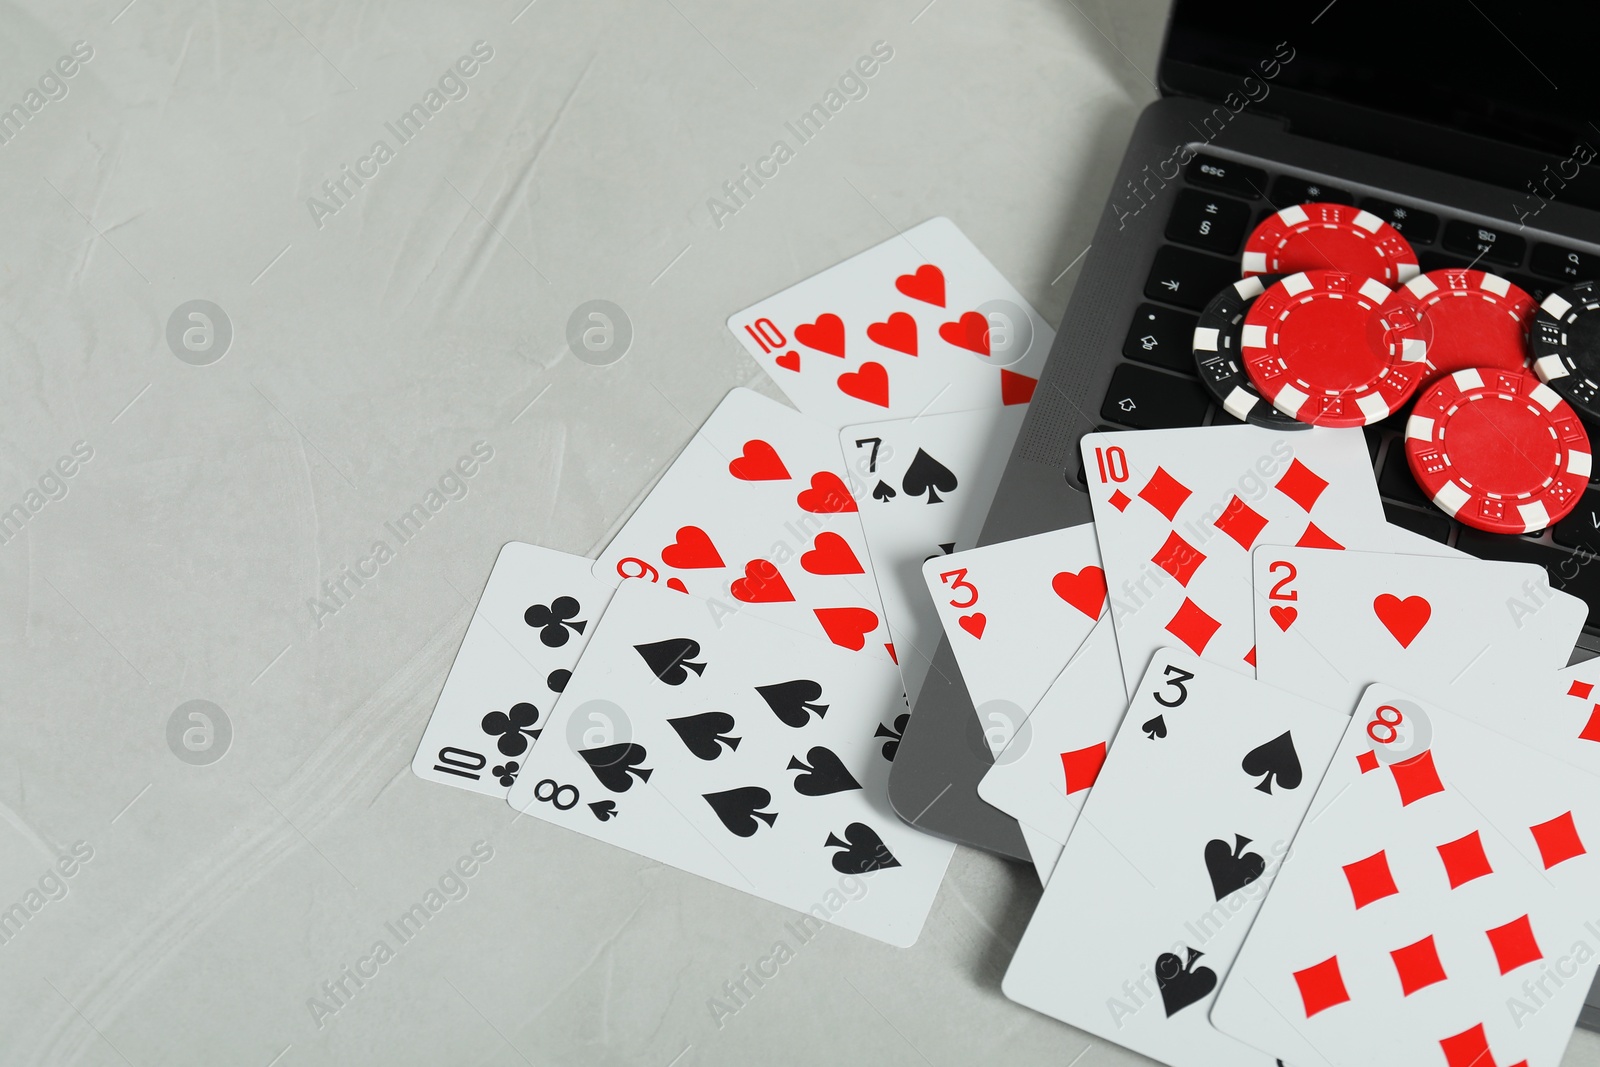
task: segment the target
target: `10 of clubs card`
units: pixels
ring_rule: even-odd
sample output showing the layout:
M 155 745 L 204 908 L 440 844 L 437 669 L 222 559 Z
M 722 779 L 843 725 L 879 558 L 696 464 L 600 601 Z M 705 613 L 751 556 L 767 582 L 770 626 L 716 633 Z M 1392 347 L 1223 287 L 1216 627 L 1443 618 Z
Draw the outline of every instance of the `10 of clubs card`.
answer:
M 512 789 L 509 802 L 524 813 L 803 912 L 842 894 L 847 902 L 817 917 L 901 947 L 916 941 L 954 846 L 911 829 L 895 815 L 887 799 L 888 771 L 899 739 L 891 718 L 904 705 L 898 673 L 889 661 L 863 657 L 741 614 L 715 624 L 699 599 L 643 582 L 623 583 L 566 692 Z
M 503 798 L 567 683 L 613 592 L 590 575 L 591 560 L 523 543 L 509 542 L 499 554 L 413 760 L 413 772 L 423 779 Z
M 1054 339 L 1054 332 L 949 218 L 929 220 L 730 317 L 729 328 L 802 413 L 835 429 L 867 420 L 907 418 L 925 414 L 1028 403 Z
M 1026 410 L 1022 407 L 983 409 L 846 427 L 839 436 L 842 450 L 851 467 L 870 488 L 860 499 L 861 519 L 892 639 L 909 700 L 915 703 L 941 636 L 939 619 L 921 576 L 924 561 L 974 546 Z
M 1296 832 L 1348 720 L 1345 716 L 1178 651 L 1167 648 L 1154 654 L 1002 984 L 1008 998 L 1175 1067 L 1272 1067 L 1274 1061 L 1212 1028 L 1206 1013 Z

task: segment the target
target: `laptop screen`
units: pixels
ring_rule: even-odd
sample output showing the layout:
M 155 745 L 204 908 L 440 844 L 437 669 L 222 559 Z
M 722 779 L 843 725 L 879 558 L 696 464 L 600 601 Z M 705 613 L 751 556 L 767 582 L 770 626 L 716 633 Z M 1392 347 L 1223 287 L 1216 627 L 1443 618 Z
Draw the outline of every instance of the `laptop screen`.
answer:
M 1591 2 L 1506 3 L 1493 0 L 1335 0 L 1331 2 L 1175 0 L 1161 70 L 1163 90 L 1222 99 L 1233 90 L 1256 99 L 1255 109 L 1289 117 L 1296 132 L 1339 140 L 1352 146 L 1522 190 L 1549 164 L 1572 181 L 1559 199 L 1600 207 L 1600 174 L 1600 147 L 1600 56 L 1595 53 L 1593 32 L 1600 24 L 1600 10 Z M 1455 131 L 1465 138 L 1428 138 L 1418 124 Z M 1265 71 L 1274 72 L 1267 92 L 1259 88 Z M 1241 85 L 1245 77 L 1258 79 L 1254 88 Z

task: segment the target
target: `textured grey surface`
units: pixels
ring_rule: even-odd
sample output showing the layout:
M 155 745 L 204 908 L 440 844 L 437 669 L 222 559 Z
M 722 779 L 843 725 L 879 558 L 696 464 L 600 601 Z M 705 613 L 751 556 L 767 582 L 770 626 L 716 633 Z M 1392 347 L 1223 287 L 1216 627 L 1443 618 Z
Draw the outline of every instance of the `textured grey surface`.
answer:
M 768 384 L 722 326 L 728 313 L 932 215 L 950 215 L 1052 322 L 1059 319 L 1129 125 L 1148 99 L 1164 5 L 1046 0 L 746 3 L 681 0 L 355 3 L 0 2 L 0 106 L 38 104 L 0 150 L 0 512 L 21 505 L 0 547 L 0 906 L 38 904 L 0 948 L 0 1062 L 103 1065 L 961 1063 L 1134 1063 L 1074 1031 L 1004 1001 L 997 982 L 1037 894 L 1029 870 L 961 849 L 918 946 L 903 952 L 831 928 L 803 945 L 786 928 L 790 912 L 413 778 L 408 763 L 497 548 L 511 538 L 592 554 L 729 387 Z M 719 227 L 706 203 L 880 39 L 895 55 L 827 127 Z M 621 305 L 635 328 L 629 354 L 603 368 L 566 351 L 567 316 L 592 298 Z M 213 301 L 233 326 L 223 358 L 180 360 L 168 345 L 168 318 L 189 300 Z M 220 760 L 180 759 L 169 746 L 169 718 L 195 699 L 220 707 L 233 732 Z M 406 145 L 385 130 L 479 40 L 494 52 Z M 404 944 L 384 925 L 421 900 L 478 841 L 493 856 Z M 395 154 L 319 224 L 306 202 L 383 138 Z M 720 1021 L 708 1004 L 783 939 L 794 955 Z M 442 503 L 420 533 L 402 543 L 384 525 L 440 488 Z M 393 955 L 336 1000 L 325 991 L 383 940 Z M 370 558 L 379 539 L 391 551 L 336 604 L 320 588 Z M 440 481 L 480 441 L 494 452 L 469 481 Z M 94 52 L 68 79 L 46 77 L 80 39 Z M 1568 1062 L 1600 1062 L 1600 1042 L 1580 1034 Z

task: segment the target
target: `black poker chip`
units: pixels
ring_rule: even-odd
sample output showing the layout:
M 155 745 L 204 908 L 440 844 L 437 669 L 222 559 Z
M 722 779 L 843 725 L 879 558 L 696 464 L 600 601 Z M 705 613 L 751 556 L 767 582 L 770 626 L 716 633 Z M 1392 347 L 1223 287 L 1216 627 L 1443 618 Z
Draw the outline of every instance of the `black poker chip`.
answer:
M 1308 428 L 1307 424 L 1281 412 L 1261 396 L 1248 377 L 1240 356 L 1241 340 L 1246 313 L 1258 295 L 1285 276 L 1280 274 L 1262 274 L 1242 278 L 1219 292 L 1200 314 L 1192 342 L 1198 375 L 1205 389 L 1224 410 L 1235 418 L 1253 425 L 1279 430 Z
M 1569 286 L 1552 293 L 1539 305 L 1528 341 L 1534 369 L 1539 378 L 1583 416 L 1600 422 L 1600 282 L 1588 281 Z

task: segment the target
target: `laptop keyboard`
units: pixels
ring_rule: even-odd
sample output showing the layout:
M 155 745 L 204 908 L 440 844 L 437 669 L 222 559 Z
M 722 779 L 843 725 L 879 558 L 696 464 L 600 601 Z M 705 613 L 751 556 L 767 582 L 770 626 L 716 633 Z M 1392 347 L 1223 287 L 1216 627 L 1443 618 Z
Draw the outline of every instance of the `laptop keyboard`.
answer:
M 1245 238 L 1260 221 L 1285 206 L 1312 201 L 1354 203 L 1388 221 L 1413 244 L 1423 271 L 1473 267 L 1501 274 L 1539 300 L 1563 286 L 1600 275 L 1600 257 L 1548 243 L 1534 243 L 1510 229 L 1491 229 L 1450 215 L 1436 204 L 1423 207 L 1353 194 L 1339 187 L 1202 154 L 1188 163 L 1143 293 L 1099 411 L 1105 429 L 1154 429 L 1232 423 L 1199 384 L 1190 343 L 1199 312 L 1217 292 L 1239 278 L 1238 257 Z M 1588 634 L 1600 633 L 1600 566 L 1590 566 L 1600 554 L 1600 464 L 1585 496 L 1568 517 L 1536 536 L 1495 535 L 1465 527 L 1436 510 L 1417 486 L 1405 460 L 1402 438 L 1408 407 L 1364 430 L 1388 521 L 1482 558 L 1542 564 L 1553 586 L 1585 600 L 1590 606 Z

